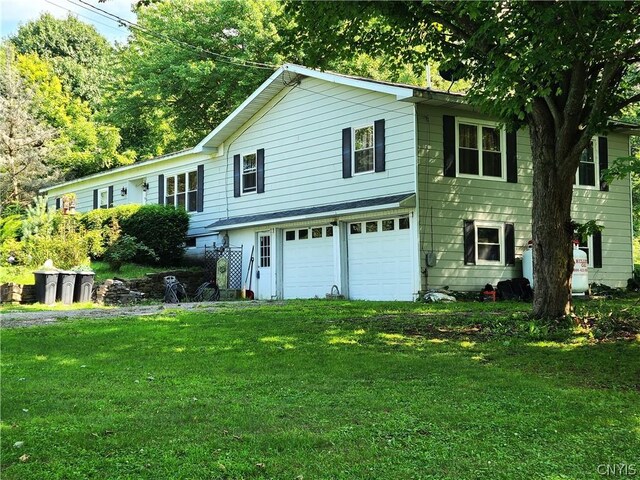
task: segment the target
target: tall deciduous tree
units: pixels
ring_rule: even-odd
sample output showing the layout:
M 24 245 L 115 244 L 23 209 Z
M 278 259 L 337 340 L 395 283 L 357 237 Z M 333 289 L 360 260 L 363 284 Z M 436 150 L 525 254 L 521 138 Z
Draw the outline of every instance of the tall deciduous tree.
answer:
M 275 69 L 268 65 L 281 63 L 282 59 L 278 53 L 280 38 L 278 32 L 282 7 L 274 0 L 166 0 L 139 5 L 137 11 L 139 28 L 132 29 L 128 46 L 120 52 L 119 68 L 109 104 L 111 121 L 121 127 L 125 144 L 145 157 L 157 155 L 176 149 L 192 146 L 218 124 L 252 92 Z
M 640 55 L 640 3 L 636 2 L 442 2 L 363 2 L 291 3 L 288 8 L 295 13 L 304 50 L 311 64 L 324 65 L 335 55 L 347 56 L 359 51 L 391 53 L 398 63 L 424 63 L 425 55 L 420 47 L 426 46 L 428 54 L 443 62 L 443 67 L 472 82 L 469 100 L 511 128 L 527 126 L 530 132 L 534 167 L 532 225 L 534 242 L 536 287 L 533 309 L 535 316 L 558 318 L 570 313 L 570 295 L 573 264 L 571 249 L 573 227 L 570 215 L 574 180 L 581 154 L 594 135 L 609 129 L 608 119 L 620 113 L 621 109 L 640 100 L 640 90 L 636 80 Z
M 111 77 L 114 60 L 115 49 L 93 26 L 85 23 L 70 15 L 65 19 L 58 19 L 45 12 L 38 19 L 31 21 L 20 27 L 16 35 L 10 39 L 20 54 L 35 53 L 41 58 L 51 63 L 54 71 L 71 94 L 88 103 L 92 110 L 98 109 L 104 95 L 103 89 Z
M 49 146 L 57 131 L 43 122 L 34 113 L 34 92 L 26 87 L 12 62 L 13 58 L 8 50 L 0 60 L 0 131 L 0 211 L 10 204 L 28 205 L 37 193 L 39 187 L 57 177 L 58 171 L 48 164 Z

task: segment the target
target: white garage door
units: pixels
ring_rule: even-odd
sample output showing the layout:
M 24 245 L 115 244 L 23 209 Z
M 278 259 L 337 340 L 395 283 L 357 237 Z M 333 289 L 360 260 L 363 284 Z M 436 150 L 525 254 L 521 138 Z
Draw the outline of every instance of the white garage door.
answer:
M 283 295 L 284 299 L 323 297 L 330 291 L 334 282 L 333 226 L 320 226 L 315 227 L 290 229 L 284 229 L 283 262 Z
M 410 233 L 410 219 L 405 217 L 358 222 L 352 222 L 348 224 L 348 254 L 349 296 L 353 299 L 380 300 L 413 300 L 412 261 Z

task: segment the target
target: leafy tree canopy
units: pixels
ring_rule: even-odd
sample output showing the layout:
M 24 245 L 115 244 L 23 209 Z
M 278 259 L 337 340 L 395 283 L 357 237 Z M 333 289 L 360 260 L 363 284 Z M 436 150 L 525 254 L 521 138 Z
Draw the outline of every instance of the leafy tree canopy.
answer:
M 221 0 L 166 0 L 139 6 L 137 10 L 139 28 L 133 28 L 128 46 L 121 51 L 118 71 L 109 102 L 111 123 L 121 126 L 125 143 L 146 158 L 193 145 L 211 130 L 245 99 L 247 95 L 272 73 L 274 65 L 281 64 L 279 27 L 286 21 L 282 15 L 282 7 L 274 0 L 225 1 Z
M 114 61 L 115 50 L 109 43 L 94 27 L 83 22 L 72 16 L 62 19 L 58 19 L 45 12 L 39 18 L 20 27 L 16 35 L 9 39 L 20 54 L 34 53 L 51 63 L 53 70 L 68 91 L 82 100 L 88 102 L 92 109 L 97 109 L 102 100 L 104 86 L 111 75 L 111 67 Z

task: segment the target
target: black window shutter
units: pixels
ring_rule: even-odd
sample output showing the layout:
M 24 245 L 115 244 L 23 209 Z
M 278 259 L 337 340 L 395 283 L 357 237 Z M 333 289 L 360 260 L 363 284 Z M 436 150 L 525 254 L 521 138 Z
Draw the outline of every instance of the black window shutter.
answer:
M 443 123 L 444 163 L 444 176 L 451 177 L 456 177 L 456 159 L 455 136 L 455 116 L 443 115 Z
M 114 207 L 113 206 L 113 196 L 114 192 L 113 185 L 112 185 L 108 187 L 108 208 Z
M 164 205 L 165 201 L 164 196 L 164 190 L 165 184 L 164 179 L 164 175 L 160 174 L 162 175 L 158 175 L 158 204 L 163 205 Z
M 593 234 L 592 239 L 593 253 L 592 251 L 593 259 L 593 268 L 602 268 L 602 236 L 601 232 L 597 232 Z
M 203 212 L 204 200 L 204 165 L 198 165 L 197 170 L 197 186 L 196 209 L 197 212 Z
M 607 137 L 598 137 L 598 156 L 599 160 L 600 182 L 600 191 L 609 191 L 609 186 L 607 182 L 603 179 L 603 173 L 608 167 L 608 141 Z
M 470 221 L 464 220 L 464 261 L 465 265 L 475 265 L 475 230 L 474 221 Z
M 351 167 L 352 161 L 351 130 L 351 128 L 346 128 L 342 130 L 342 178 L 350 178 L 352 175 Z
M 510 223 L 505 223 L 505 265 L 515 265 L 515 233 L 514 224 Z
M 516 132 L 508 132 L 506 135 L 506 174 L 507 182 L 514 183 L 518 183 L 517 172 L 517 141 Z
M 233 156 L 233 170 L 234 192 L 234 197 L 240 197 L 241 192 L 241 188 L 240 181 L 241 180 L 240 173 L 240 155 L 238 154 Z
M 375 149 L 374 153 L 375 163 L 375 172 L 381 172 L 385 171 L 385 120 L 381 119 L 374 122 L 374 127 Z
M 98 209 L 99 205 L 98 204 L 98 191 L 99 190 L 95 189 L 93 191 L 93 209 Z
M 61 205 L 61 200 L 59 197 L 55 199 L 55 209 L 58 210 L 60 209 Z
M 264 149 L 257 149 L 257 187 L 256 189 L 257 193 L 264 193 L 264 173 L 265 175 L 264 166 Z

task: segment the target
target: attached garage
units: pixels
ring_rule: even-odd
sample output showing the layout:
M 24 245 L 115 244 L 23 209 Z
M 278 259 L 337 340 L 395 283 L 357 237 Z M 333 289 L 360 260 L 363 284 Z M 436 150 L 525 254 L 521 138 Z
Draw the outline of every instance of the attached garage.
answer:
M 328 293 L 335 282 L 334 275 L 334 251 L 333 226 L 328 225 L 302 228 L 283 229 L 283 255 L 282 294 L 284 299 L 324 297 Z
M 351 299 L 380 300 L 413 300 L 413 284 L 412 277 L 413 273 L 410 227 L 410 220 L 407 216 L 348 223 L 348 263 L 349 295 Z

